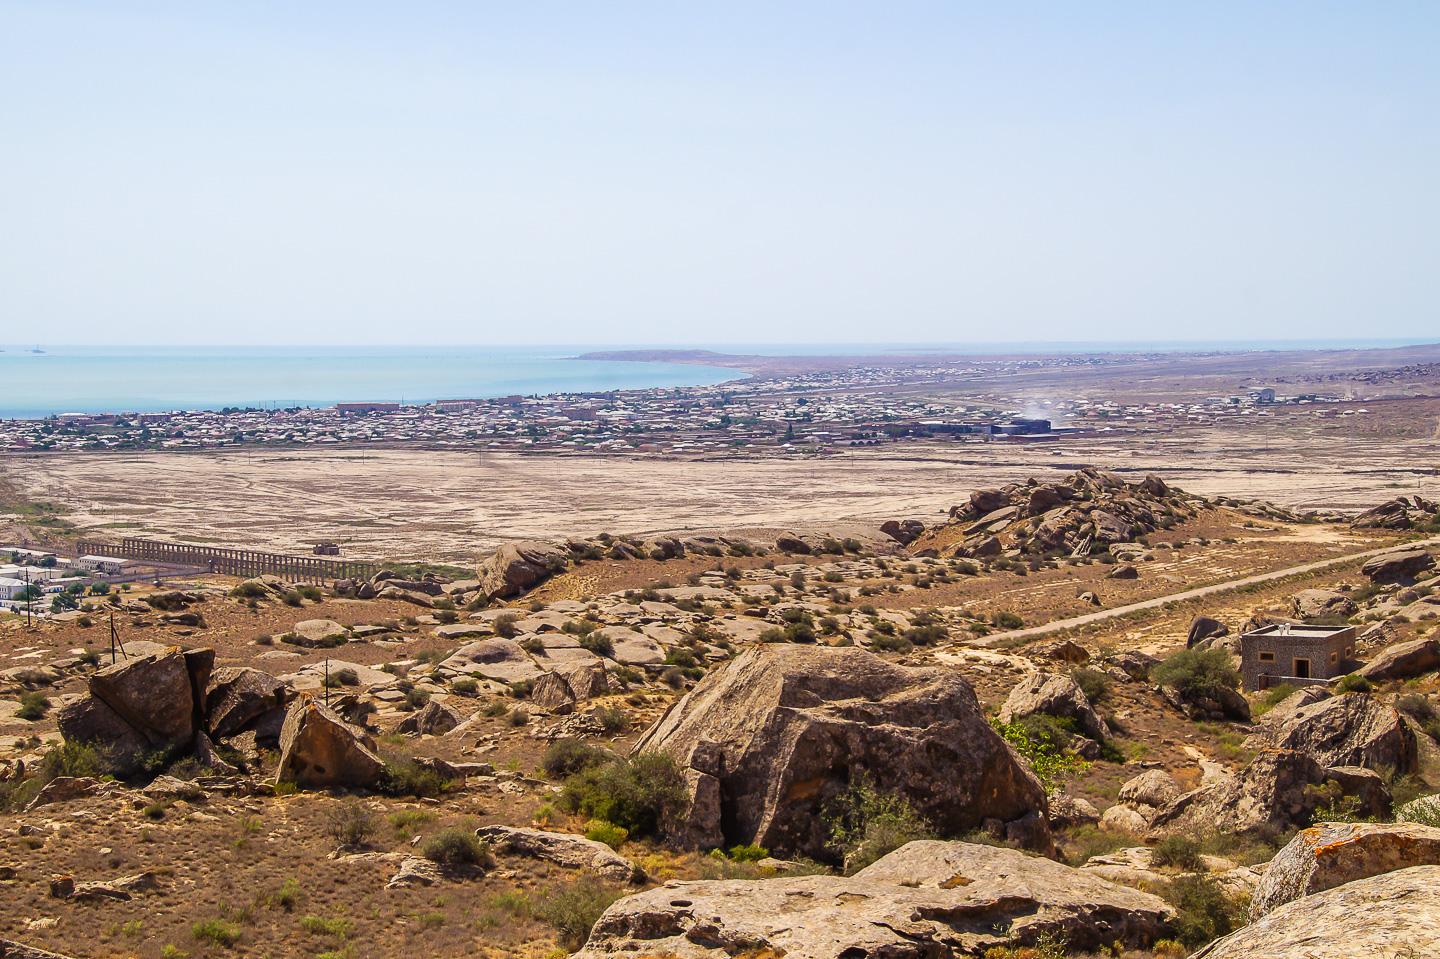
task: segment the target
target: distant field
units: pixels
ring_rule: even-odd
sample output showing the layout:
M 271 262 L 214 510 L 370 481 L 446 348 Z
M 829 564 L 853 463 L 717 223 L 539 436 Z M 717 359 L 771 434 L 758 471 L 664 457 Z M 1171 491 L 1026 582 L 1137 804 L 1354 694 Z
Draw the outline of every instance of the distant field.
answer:
M 0 476 L 29 501 L 60 504 L 67 522 L 104 532 L 291 551 L 333 538 L 355 557 L 463 561 L 507 538 L 716 528 L 831 526 L 844 521 L 874 522 L 901 515 L 933 522 L 974 488 L 1062 473 L 1085 463 L 1128 471 L 1152 471 L 1193 492 L 1263 498 L 1291 506 L 1358 510 L 1404 491 L 1440 495 L 1432 438 L 1404 440 L 1349 428 L 1275 437 L 1259 425 L 1255 430 L 1207 430 L 1073 442 L 1060 447 L 1021 448 L 964 444 L 904 444 L 821 459 L 693 461 L 391 450 L 359 452 L 342 450 L 204 454 L 156 453 L 11 457 L 0 461 Z

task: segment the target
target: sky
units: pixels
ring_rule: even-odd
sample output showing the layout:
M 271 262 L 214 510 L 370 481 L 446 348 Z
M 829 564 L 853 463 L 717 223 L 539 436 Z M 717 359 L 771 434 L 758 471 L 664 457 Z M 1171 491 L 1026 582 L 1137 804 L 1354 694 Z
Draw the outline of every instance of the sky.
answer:
M 611 344 L 1070 341 L 1437 337 L 1440 268 L 1440 5 L 1433 2 L 804 2 L 365 2 L 0 0 L 0 341 L 58 344 Z

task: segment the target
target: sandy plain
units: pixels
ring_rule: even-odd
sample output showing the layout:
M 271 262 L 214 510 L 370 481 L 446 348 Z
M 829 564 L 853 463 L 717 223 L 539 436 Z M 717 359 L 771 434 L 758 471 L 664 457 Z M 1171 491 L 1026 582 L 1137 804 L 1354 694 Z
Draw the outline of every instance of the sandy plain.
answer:
M 21 456 L 0 460 L 0 476 L 28 499 L 62 504 L 70 522 L 99 536 L 143 535 L 192 542 L 296 552 L 322 540 L 336 540 L 354 557 L 462 562 L 505 539 L 712 529 L 825 527 L 911 516 L 933 523 L 973 489 L 1036 477 L 1046 479 L 1088 464 L 1129 473 L 1156 472 L 1191 492 L 1265 499 L 1294 508 L 1360 510 L 1401 492 L 1440 496 L 1435 440 L 1428 434 L 1402 438 L 1385 429 L 1370 437 L 1349 422 L 1279 429 L 1273 424 L 1080 439 L 1053 446 L 1023 447 L 951 442 L 903 443 L 816 458 L 684 459 L 551 456 L 406 449 Z

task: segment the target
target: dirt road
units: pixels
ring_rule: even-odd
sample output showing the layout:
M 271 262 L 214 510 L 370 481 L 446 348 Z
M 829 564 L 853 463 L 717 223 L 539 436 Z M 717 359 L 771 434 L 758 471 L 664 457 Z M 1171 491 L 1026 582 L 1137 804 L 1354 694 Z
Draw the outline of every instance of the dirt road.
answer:
M 994 648 L 1128 615 L 1134 612 L 1158 608 L 1173 603 L 1224 593 L 1252 585 L 1319 571 L 1404 548 L 1440 545 L 1440 536 L 1420 541 L 1381 547 L 1196 588 L 1079 616 L 966 641 L 963 645 L 986 648 Z

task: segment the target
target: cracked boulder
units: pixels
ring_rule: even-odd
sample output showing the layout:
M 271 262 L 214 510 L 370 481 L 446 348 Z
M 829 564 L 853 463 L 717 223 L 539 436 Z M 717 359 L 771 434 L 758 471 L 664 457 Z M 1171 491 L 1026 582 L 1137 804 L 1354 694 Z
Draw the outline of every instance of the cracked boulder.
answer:
M 1160 898 L 1018 850 L 958 842 L 916 841 L 891 853 L 850 878 L 821 875 L 767 879 L 673 882 L 617 901 L 600 917 L 576 959 L 628 956 L 674 956 L 683 959 L 725 959 L 738 955 L 784 955 L 788 959 L 921 959 L 944 956 L 982 956 L 991 948 L 1031 946 L 1047 940 L 1062 940 L 1074 951 L 1120 946 L 1141 949 L 1164 935 L 1174 910 Z
M 1045 852 L 1050 850 L 1045 790 L 1012 749 L 992 730 L 969 683 L 958 673 L 944 669 L 899 667 L 861 648 L 776 644 L 754 647 L 713 670 L 644 734 L 635 752 L 657 751 L 673 757 L 688 774 L 693 811 L 683 830 L 692 835 L 723 838 L 723 845 L 757 844 L 778 855 L 833 859 L 824 824 L 824 809 L 853 784 L 866 779 L 902 796 L 943 835 L 959 835 L 985 825 Z

